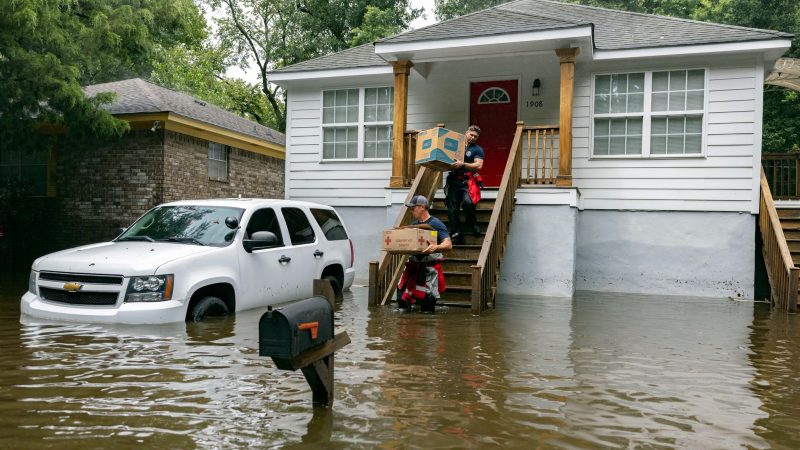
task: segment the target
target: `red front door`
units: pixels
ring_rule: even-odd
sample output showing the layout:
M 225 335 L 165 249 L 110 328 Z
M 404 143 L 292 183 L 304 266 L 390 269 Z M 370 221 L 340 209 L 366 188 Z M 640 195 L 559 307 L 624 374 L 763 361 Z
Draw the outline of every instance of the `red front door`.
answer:
M 484 164 L 481 173 L 486 187 L 499 187 L 516 130 L 518 93 L 517 86 L 517 80 L 502 80 L 500 81 L 472 82 L 470 90 L 470 124 L 478 125 L 483 130 L 477 143 L 484 149 L 485 155 Z

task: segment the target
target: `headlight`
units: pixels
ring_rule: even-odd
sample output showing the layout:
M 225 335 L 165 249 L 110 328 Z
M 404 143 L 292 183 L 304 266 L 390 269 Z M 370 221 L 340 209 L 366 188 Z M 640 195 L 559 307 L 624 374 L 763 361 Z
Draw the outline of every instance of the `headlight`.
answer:
M 125 302 L 154 302 L 167 300 L 171 299 L 173 284 L 173 275 L 158 275 L 139 277 L 132 277 L 128 285 Z
M 29 280 L 29 292 L 36 294 L 36 272 L 32 270 L 31 269 Z

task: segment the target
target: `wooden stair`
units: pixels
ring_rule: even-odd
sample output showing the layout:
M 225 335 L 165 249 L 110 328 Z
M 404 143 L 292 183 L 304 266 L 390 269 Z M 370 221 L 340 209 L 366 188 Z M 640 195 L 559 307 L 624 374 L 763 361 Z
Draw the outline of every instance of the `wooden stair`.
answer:
M 800 266 L 800 208 L 776 208 L 782 229 L 793 261 L 796 266 Z
M 440 304 L 450 306 L 471 307 L 472 279 L 472 266 L 477 264 L 484 240 L 487 227 L 496 201 L 492 199 L 481 199 L 476 209 L 476 222 L 482 233 L 478 236 L 467 233 L 464 238 L 464 244 L 454 244 L 452 250 L 444 254 L 445 260 L 443 267 L 445 277 L 446 291 L 441 295 Z M 443 198 L 434 200 L 430 210 L 431 215 L 441 220 L 450 228 L 445 200 Z M 464 211 L 461 215 L 462 225 L 464 224 Z M 492 191 L 487 189 L 483 192 Z
M 769 184 L 762 168 L 761 174 L 758 225 L 762 246 L 762 254 L 770 286 L 770 302 L 776 308 L 789 312 L 796 312 L 800 301 L 800 269 L 797 264 L 800 259 L 800 208 L 777 208 L 773 198 Z

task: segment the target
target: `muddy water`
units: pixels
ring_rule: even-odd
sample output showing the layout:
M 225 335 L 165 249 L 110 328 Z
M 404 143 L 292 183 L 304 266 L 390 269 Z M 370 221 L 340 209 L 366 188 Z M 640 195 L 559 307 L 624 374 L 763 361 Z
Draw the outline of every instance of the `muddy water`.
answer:
M 0 291 L 0 448 L 351 448 L 797 448 L 800 444 L 800 324 L 797 317 L 771 313 L 764 305 L 726 300 L 580 293 L 571 299 L 501 297 L 497 311 L 480 318 L 455 308 L 432 315 L 400 314 L 387 308 L 367 309 L 365 288 L 346 293 L 336 312 L 337 325 L 346 327 L 353 342 L 336 355 L 336 398 L 332 410 L 312 408 L 310 392 L 300 372 L 282 372 L 257 354 L 257 323 L 262 311 L 245 312 L 228 319 L 201 324 L 154 326 L 115 326 L 33 321 L 19 317 L 18 297 L 26 287 L 27 273 L 2 275 Z

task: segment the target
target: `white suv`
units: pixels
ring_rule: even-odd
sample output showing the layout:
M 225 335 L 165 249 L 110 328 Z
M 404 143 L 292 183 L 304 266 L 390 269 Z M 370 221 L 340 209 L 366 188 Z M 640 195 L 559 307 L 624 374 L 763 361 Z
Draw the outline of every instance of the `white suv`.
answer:
M 21 312 L 32 317 L 96 322 L 137 323 L 163 323 L 189 320 L 198 321 L 211 314 L 222 314 L 310 297 L 314 278 L 329 279 L 337 293 L 350 287 L 354 278 L 352 242 L 343 223 L 332 207 L 312 203 L 283 200 L 246 199 L 219 199 L 167 203 L 150 210 L 112 241 L 69 249 L 43 256 L 33 263 L 28 290 L 21 299 Z

